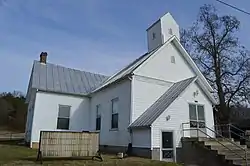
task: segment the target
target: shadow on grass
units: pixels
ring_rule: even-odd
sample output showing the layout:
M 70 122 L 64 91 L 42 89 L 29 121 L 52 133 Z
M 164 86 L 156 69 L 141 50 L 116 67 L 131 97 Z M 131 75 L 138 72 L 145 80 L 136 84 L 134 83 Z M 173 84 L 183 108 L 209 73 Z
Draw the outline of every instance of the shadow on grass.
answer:
M 24 140 L 25 139 L 14 139 L 12 140 L 0 140 L 0 144 L 7 145 L 15 145 L 22 146 L 28 146 L 26 145 L 25 145 Z
M 102 162 L 100 160 L 96 159 L 92 159 L 92 157 L 44 157 L 43 156 L 42 161 L 56 161 L 54 162 L 59 161 L 74 161 L 72 160 L 76 161 L 78 160 L 85 161 L 98 161 Z M 26 157 L 24 158 L 19 159 L 25 161 L 39 162 L 41 161 L 37 161 L 37 157 Z

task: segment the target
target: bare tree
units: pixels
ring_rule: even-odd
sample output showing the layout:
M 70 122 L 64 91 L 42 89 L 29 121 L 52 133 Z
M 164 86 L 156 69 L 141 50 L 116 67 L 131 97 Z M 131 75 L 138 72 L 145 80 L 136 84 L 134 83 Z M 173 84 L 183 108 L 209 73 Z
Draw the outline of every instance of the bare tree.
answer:
M 220 106 L 219 119 L 221 123 L 228 123 L 230 114 L 229 113 L 229 108 L 234 105 L 242 105 L 249 102 L 250 86 L 250 59 L 249 52 L 244 47 L 240 45 L 239 41 L 236 35 L 239 29 L 240 23 L 235 17 L 226 15 L 222 16 L 218 16 L 216 9 L 210 5 L 205 5 L 201 7 L 197 20 L 192 27 L 187 30 L 182 30 L 181 41 L 183 45 L 187 50 L 195 61 L 198 66 L 211 85 L 215 90 L 214 94 Z

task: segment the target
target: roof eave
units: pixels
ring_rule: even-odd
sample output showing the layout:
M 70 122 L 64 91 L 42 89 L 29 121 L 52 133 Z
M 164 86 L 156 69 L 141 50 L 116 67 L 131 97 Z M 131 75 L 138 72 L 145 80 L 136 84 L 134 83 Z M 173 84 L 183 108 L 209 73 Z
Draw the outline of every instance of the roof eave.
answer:
M 180 49 L 183 53 L 184 54 L 190 57 L 191 58 L 185 58 L 192 66 L 193 68 L 194 66 L 195 70 L 200 77 L 200 78 L 204 83 L 205 87 L 210 91 L 208 92 L 213 92 L 214 90 L 211 86 L 207 81 L 206 79 L 197 66 L 188 53 L 177 38 L 176 39 L 176 35 L 173 40 L 176 43 L 174 44 L 178 44 L 175 46 L 179 47 L 179 51 Z
M 89 95 L 95 94 L 96 93 L 104 89 L 109 87 L 114 84 L 119 83 L 119 82 L 127 79 L 132 75 L 134 74 L 132 73 L 130 73 L 118 79 L 113 82 L 111 82 L 108 84 L 107 84 L 104 86 L 101 85 L 101 86 L 88 94 Z
M 128 129 L 147 129 L 151 128 L 151 125 L 147 125 L 143 126 L 129 126 Z
M 209 99 L 213 105 L 219 104 L 217 102 L 211 93 L 205 86 L 202 82 L 199 82 L 202 80 L 198 79 L 196 80 L 198 85 L 200 85 L 205 94 Z
M 68 95 L 80 97 L 89 97 L 88 94 L 80 94 L 72 93 L 62 92 L 56 91 L 46 90 L 34 88 L 32 89 L 37 89 L 37 92 L 41 91 L 39 92 L 52 93 L 57 94 Z

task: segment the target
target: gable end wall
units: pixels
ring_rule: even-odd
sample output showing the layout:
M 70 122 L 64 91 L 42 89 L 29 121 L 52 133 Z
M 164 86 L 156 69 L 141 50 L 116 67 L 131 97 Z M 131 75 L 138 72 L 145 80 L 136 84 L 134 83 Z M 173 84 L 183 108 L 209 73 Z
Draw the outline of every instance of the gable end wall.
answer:
M 212 129 L 214 128 L 214 121 L 212 104 L 197 84 L 198 83 L 193 83 L 168 107 L 156 120 L 152 125 L 151 129 L 152 137 L 152 148 L 160 148 L 161 144 L 161 132 L 164 131 L 174 131 L 174 140 L 176 140 L 174 143 L 175 147 L 179 147 L 181 146 L 181 142 L 180 141 L 183 134 L 188 137 L 190 135 L 189 131 L 186 131 L 185 133 L 182 132 L 182 123 L 186 123 L 189 122 L 189 103 L 195 103 L 196 100 L 198 105 L 199 104 L 204 105 L 205 110 L 205 114 L 206 126 Z M 193 94 L 197 89 L 199 93 L 197 97 L 194 97 Z M 210 136 L 214 137 L 214 133 L 207 131 L 207 132 Z M 170 119 L 167 122 L 166 117 L 170 115 Z M 186 129 L 190 126 L 185 126 Z
M 134 74 L 142 76 L 151 77 L 151 78 L 163 80 L 172 82 L 176 82 L 188 78 L 196 76 L 196 75 L 193 71 L 193 70 L 184 58 L 183 56 L 172 41 L 168 44 L 166 44 L 161 48 L 153 55 L 134 71 Z M 175 56 L 175 63 L 171 63 L 171 56 Z

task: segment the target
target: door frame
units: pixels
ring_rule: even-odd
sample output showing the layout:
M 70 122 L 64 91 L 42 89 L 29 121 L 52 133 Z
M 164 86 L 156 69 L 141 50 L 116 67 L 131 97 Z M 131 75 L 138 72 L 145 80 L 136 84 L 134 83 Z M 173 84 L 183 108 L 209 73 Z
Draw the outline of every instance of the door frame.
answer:
M 173 145 L 173 153 L 174 157 L 173 155 L 173 161 L 171 162 L 176 162 L 176 145 L 175 134 L 175 130 L 169 130 L 161 129 L 160 132 L 160 161 L 167 161 L 169 160 L 164 160 L 162 157 L 162 149 L 163 151 L 162 144 L 162 133 L 165 132 L 171 132 L 172 133 Z
M 197 107 L 199 106 L 203 106 L 204 112 L 204 118 L 205 126 L 207 126 L 207 122 L 206 113 L 205 104 L 204 103 L 194 102 L 188 102 L 188 107 L 189 108 L 190 103 L 191 105 L 195 105 L 196 107 L 196 114 L 197 118 L 196 116 L 197 123 L 199 121 L 198 118 L 198 112 Z M 191 130 L 190 117 L 190 110 L 188 109 L 188 117 L 189 127 Z M 190 137 L 192 137 L 191 132 L 192 130 L 188 131 L 191 133 L 189 133 Z M 205 129 L 205 133 L 208 134 L 207 131 L 206 127 Z M 196 130 L 193 130 L 194 131 L 196 132 Z M 207 135 L 206 136 L 207 138 Z

